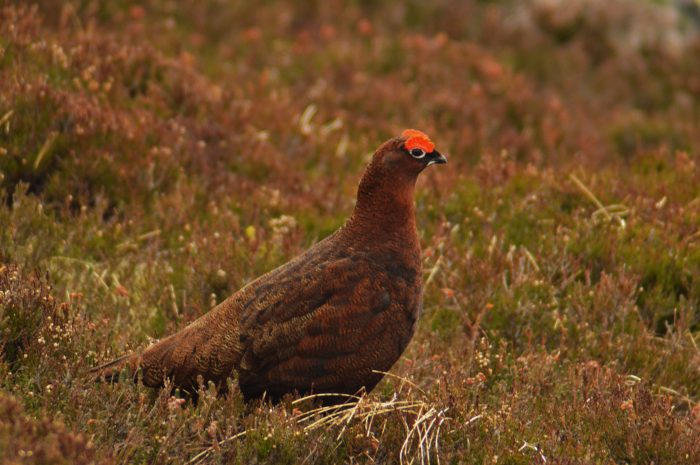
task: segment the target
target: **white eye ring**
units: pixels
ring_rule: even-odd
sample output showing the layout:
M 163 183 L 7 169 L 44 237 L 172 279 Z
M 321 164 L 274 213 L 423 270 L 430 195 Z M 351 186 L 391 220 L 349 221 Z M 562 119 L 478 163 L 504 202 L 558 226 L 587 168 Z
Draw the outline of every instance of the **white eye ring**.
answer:
M 421 159 L 422 158 L 426 155 L 425 151 L 419 148 L 415 148 L 411 150 L 410 151 L 411 156 L 417 159 Z

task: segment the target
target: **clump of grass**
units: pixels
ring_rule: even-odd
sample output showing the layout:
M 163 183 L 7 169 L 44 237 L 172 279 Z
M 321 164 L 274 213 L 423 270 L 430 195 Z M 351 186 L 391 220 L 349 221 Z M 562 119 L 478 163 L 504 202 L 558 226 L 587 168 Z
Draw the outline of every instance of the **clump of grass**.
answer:
M 403 424 L 405 437 L 399 452 L 399 460 L 400 464 L 429 463 L 434 459 L 439 463 L 440 432 L 448 418 L 446 414 L 449 408 L 440 408 L 432 402 L 426 399 L 426 394 L 408 380 L 400 379 L 402 384 L 407 384 L 419 391 L 423 399 L 400 400 L 400 395 L 394 394 L 389 400 L 381 401 L 371 399 L 364 393 L 354 396 L 348 396 L 345 403 L 308 409 L 298 415 L 297 421 L 304 425 L 304 432 L 313 432 L 319 430 L 327 430 L 338 431 L 336 440 L 340 440 L 353 423 L 362 425 L 365 437 L 377 442 L 374 447 L 378 449 L 380 442 L 374 435 L 375 430 L 385 431 L 387 420 L 382 417 L 392 416 Z M 322 401 L 327 397 L 339 397 L 333 394 L 318 394 L 303 397 L 292 402 L 292 405 L 301 405 L 305 403 Z
M 27 274 L 16 265 L 6 265 L 0 264 L 0 353 L 11 368 L 17 368 L 21 357 L 26 354 L 26 349 L 42 337 L 42 331 L 50 324 L 60 325 L 66 316 L 65 306 L 61 306 L 53 296 L 47 278 L 36 271 Z

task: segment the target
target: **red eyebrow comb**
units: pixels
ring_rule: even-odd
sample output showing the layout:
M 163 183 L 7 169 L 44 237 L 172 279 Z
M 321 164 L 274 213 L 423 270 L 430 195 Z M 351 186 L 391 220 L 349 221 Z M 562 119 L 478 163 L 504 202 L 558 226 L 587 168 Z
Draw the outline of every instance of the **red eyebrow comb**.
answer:
M 424 152 L 429 153 L 433 152 L 435 145 L 426 134 L 421 131 L 413 129 L 407 129 L 402 132 L 401 136 L 407 139 L 404 145 L 406 149 L 410 151 L 415 148 L 421 148 Z

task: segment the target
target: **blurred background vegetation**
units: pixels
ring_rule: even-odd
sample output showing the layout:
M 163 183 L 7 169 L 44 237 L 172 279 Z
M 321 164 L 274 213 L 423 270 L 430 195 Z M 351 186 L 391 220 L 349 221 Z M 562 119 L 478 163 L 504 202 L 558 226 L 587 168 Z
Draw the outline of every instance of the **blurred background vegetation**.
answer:
M 0 457 L 4 463 L 299 463 L 664 464 L 700 464 L 700 86 L 700 7 L 696 0 L 356 1 L 40 1 L 3 1 L 0 13 Z M 352 209 L 357 182 L 373 149 L 408 126 L 426 131 L 451 161 L 445 169 L 431 169 L 420 182 L 417 203 L 426 274 L 425 308 L 416 337 L 389 377 L 363 401 L 357 418 L 344 417 L 320 430 L 290 400 L 281 405 L 244 405 L 237 390 L 219 399 L 205 387 L 196 406 L 134 385 L 94 385 L 85 372 L 90 367 L 182 327 L 252 279 L 296 255 L 343 224 Z

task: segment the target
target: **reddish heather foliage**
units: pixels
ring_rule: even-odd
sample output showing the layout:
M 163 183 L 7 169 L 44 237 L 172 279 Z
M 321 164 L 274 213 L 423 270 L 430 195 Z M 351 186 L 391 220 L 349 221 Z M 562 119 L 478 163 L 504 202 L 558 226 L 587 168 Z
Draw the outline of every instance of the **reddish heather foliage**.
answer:
M 700 157 L 700 34 L 697 5 L 690 1 L 605 0 L 298 2 L 120 0 L 107 2 L 38 0 L 2 3 L 0 13 L 0 461 L 50 463 L 113 461 L 117 463 L 398 463 L 439 463 L 699 464 L 700 405 Z M 357 181 L 373 147 L 407 127 L 424 130 L 450 161 L 447 169 L 426 173 L 417 189 L 416 209 L 423 250 L 425 305 L 413 342 L 384 380 L 351 415 L 321 415 L 303 403 L 244 405 L 234 381 L 225 399 L 203 388 L 196 405 L 134 385 L 96 386 L 85 376 L 86 369 L 183 327 L 254 278 L 290 259 L 341 225 L 352 209 Z
M 18 401 L 0 392 L 0 449 L 4 464 L 60 464 L 71 465 L 94 464 L 98 463 L 105 464 L 114 463 L 109 460 L 96 460 L 94 447 L 80 434 L 69 431 L 63 423 L 44 418 L 37 420 L 25 415 Z

